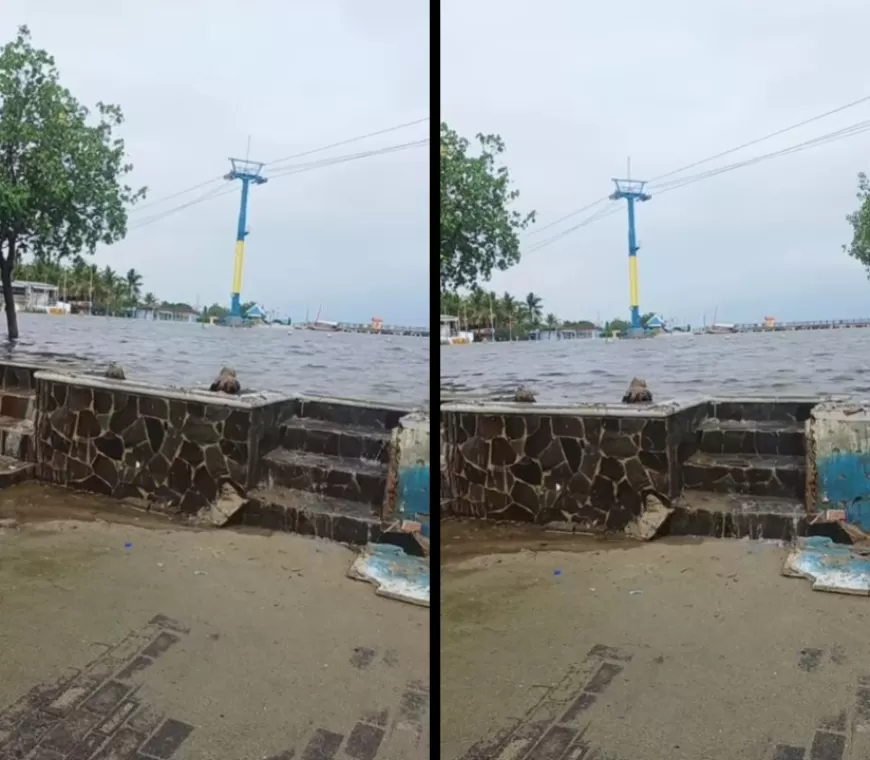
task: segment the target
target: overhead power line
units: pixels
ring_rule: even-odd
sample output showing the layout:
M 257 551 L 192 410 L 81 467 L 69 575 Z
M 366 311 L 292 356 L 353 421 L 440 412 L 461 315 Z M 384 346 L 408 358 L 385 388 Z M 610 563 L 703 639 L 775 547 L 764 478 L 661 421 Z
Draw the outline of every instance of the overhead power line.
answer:
M 773 138 L 870 101 L 870 95 L 858 99 L 803 120 L 723 151 L 711 155 L 681 167 L 659 175 L 649 181 L 650 184 L 702 165 Z M 530 232 L 529 235 L 535 234 L 582 213 L 607 199 L 607 195 L 600 199 Z M 587 225 L 581 223 L 578 227 Z
M 430 120 L 431 117 L 427 116 L 412 121 L 399 124 L 372 132 L 367 133 L 282 158 L 268 162 L 268 164 L 280 163 L 331 149 L 410 127 Z M 170 194 L 138 205 L 132 209 L 130 213 L 137 213 L 147 208 L 152 207 L 223 180 L 224 175 L 219 175 L 210 179 Z
M 430 143 L 430 138 L 419 140 L 358 153 L 326 158 L 316 161 L 286 167 L 281 171 L 271 176 L 270 179 L 275 179 L 365 158 L 422 147 Z M 205 194 L 185 203 L 154 215 L 145 219 L 135 220 L 128 229 L 132 230 L 152 224 L 178 212 L 196 205 L 236 192 L 236 188 L 229 181 L 225 184 Z
M 815 137 L 805 141 L 785 148 L 696 174 L 678 178 L 651 189 L 659 195 L 718 175 L 785 155 L 796 153 L 870 131 L 870 120 L 866 120 L 841 129 Z
M 608 200 L 608 196 L 604 196 L 596 201 L 544 225 L 528 232 L 527 236 L 535 235 L 555 226 L 568 219 L 578 215 Z
M 620 206 L 613 204 L 602 209 L 576 224 L 544 240 L 534 244 L 528 250 L 529 253 L 534 252 L 549 245 L 581 228 L 589 225 L 614 214 L 620 212 Z
M 866 96 L 859 99 L 804 120 L 724 151 L 691 163 L 678 169 L 667 172 L 649 180 L 649 184 L 674 175 L 760 143 L 807 125 L 814 122 L 870 101 L 870 96 Z
M 347 139 L 324 146 L 266 162 L 266 166 L 287 161 L 303 157 L 334 148 L 346 145 L 366 139 L 396 131 L 420 124 L 430 120 L 429 115 L 422 118 Z

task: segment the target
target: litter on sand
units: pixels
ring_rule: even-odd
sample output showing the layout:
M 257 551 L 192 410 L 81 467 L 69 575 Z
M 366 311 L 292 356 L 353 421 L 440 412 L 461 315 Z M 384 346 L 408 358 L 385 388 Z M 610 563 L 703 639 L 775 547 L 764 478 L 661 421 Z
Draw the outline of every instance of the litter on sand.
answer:
M 430 606 L 430 569 L 428 560 L 406 554 L 400 547 L 388 544 L 368 544 L 354 560 L 348 572 L 349 578 L 370 582 L 377 586 L 376 594 L 382 596 L 426 607 Z
M 795 547 L 789 551 L 782 569 L 782 574 L 791 577 L 802 577 L 811 580 L 813 589 L 838 593 L 870 596 L 870 561 L 864 552 L 845 545 L 835 544 L 830 537 L 814 536 L 799 539 Z

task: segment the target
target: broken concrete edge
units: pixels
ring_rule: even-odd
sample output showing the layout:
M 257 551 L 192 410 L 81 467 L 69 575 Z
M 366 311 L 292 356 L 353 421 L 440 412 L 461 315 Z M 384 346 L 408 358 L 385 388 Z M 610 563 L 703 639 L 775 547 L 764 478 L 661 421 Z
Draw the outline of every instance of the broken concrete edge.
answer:
M 644 496 L 642 511 L 627 524 L 624 531 L 627 537 L 639 540 L 648 541 L 656 537 L 662 532 L 664 526 L 675 510 L 655 493 L 649 493 Z

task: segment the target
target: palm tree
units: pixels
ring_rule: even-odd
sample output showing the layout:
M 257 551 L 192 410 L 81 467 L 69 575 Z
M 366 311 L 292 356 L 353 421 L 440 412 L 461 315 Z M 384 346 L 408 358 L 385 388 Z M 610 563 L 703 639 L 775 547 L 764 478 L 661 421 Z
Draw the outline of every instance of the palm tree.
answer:
M 530 324 L 533 329 L 537 327 L 540 323 L 541 317 L 543 313 L 542 298 L 530 291 L 526 296 L 524 304 Z
M 509 336 L 512 340 L 513 326 L 516 321 L 518 307 L 518 303 L 511 294 L 505 292 L 500 300 L 504 320 L 507 324 L 509 331 Z
M 131 301 L 137 303 L 141 294 L 142 276 L 138 271 L 132 268 L 127 271 L 125 278 L 125 282 L 127 293 Z
M 155 308 L 158 304 L 158 300 L 154 294 L 150 292 L 147 292 L 144 297 L 143 303 L 146 308 L 151 309 Z
M 489 319 L 490 311 L 488 294 L 481 290 L 475 290 L 469 295 L 467 306 L 469 323 L 473 326 L 479 329 L 489 325 Z
M 559 325 L 559 321 L 555 314 L 549 313 L 546 317 L 546 325 L 548 329 L 548 338 L 552 338 L 552 334 L 558 329 Z

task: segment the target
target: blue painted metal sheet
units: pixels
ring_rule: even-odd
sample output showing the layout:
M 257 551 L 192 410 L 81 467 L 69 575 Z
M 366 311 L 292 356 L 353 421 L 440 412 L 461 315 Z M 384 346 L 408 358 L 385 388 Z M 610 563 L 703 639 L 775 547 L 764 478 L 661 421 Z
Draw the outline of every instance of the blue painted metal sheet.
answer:
M 423 606 L 429 607 L 430 591 L 430 568 L 428 560 L 408 555 L 399 547 L 388 544 L 369 544 L 355 559 L 348 573 L 351 578 L 370 582 L 377 586 L 377 594 L 383 596 Z
M 859 595 L 870 595 L 870 559 L 854 551 L 847 546 L 835 544 L 830 538 L 818 536 L 799 539 L 794 549 L 789 552 L 783 567 L 783 575 L 808 578 L 813 581 L 812 588 L 817 590 Z

